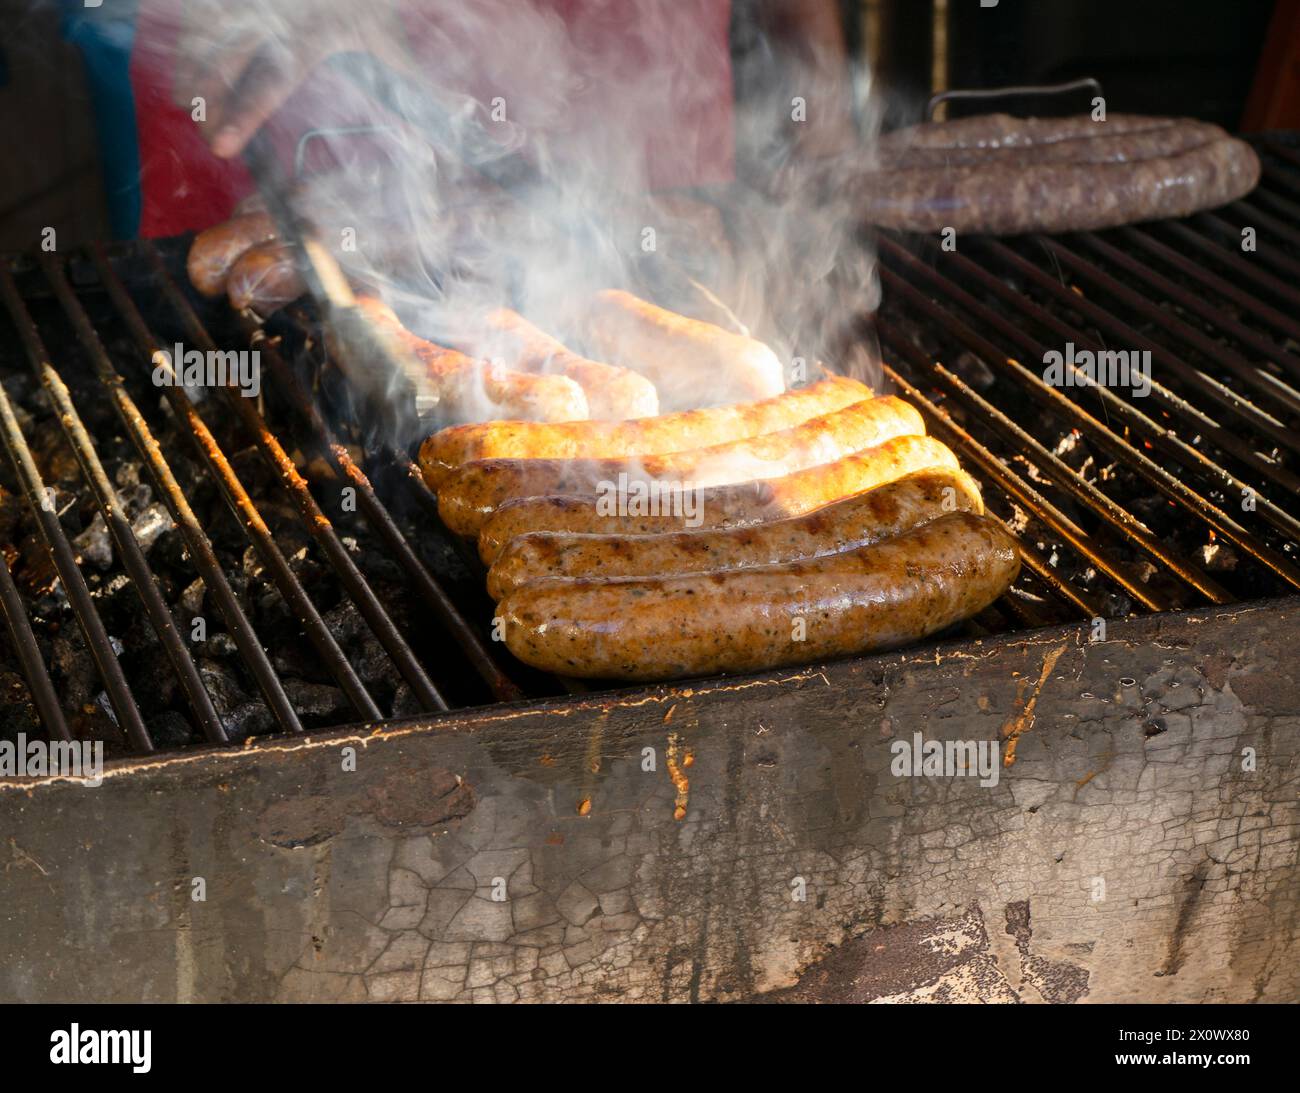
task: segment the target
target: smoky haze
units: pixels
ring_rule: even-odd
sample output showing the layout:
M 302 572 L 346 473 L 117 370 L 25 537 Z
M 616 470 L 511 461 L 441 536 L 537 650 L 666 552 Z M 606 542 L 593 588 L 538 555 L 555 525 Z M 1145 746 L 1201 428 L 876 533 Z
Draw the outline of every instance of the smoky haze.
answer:
M 233 42 L 260 50 L 285 72 L 324 59 L 268 124 L 287 166 L 298 160 L 296 203 L 357 283 L 380 293 L 414 330 L 484 358 L 502 357 L 504 346 L 480 318 L 496 307 L 511 307 L 581 351 L 579 314 L 586 298 L 601 288 L 624 287 L 670 308 L 725 325 L 739 323 L 773 347 L 793 384 L 815 376 L 818 359 L 879 385 L 878 361 L 847 333 L 878 297 L 874 252 L 858 230 L 847 182 L 867 169 L 877 127 L 867 71 L 852 72 L 850 87 L 826 81 L 812 57 L 782 47 L 737 13 L 731 39 L 746 44 L 745 99 L 734 108 L 736 182 L 683 193 L 663 189 L 666 163 L 701 161 L 731 167 L 731 148 L 699 145 L 717 139 L 702 119 L 732 90 L 727 34 L 702 34 L 699 20 L 722 6 L 697 0 L 628 0 L 580 5 L 566 19 L 529 0 L 403 3 L 347 0 L 197 0 L 185 4 L 179 39 L 190 62 L 176 74 L 178 104 L 205 90 L 219 100 L 223 74 L 202 65 Z M 802 154 L 802 127 L 835 96 L 853 95 L 863 140 L 827 156 Z M 296 138 L 305 118 L 318 130 L 305 144 Z M 514 180 L 508 193 L 485 177 L 503 173 Z

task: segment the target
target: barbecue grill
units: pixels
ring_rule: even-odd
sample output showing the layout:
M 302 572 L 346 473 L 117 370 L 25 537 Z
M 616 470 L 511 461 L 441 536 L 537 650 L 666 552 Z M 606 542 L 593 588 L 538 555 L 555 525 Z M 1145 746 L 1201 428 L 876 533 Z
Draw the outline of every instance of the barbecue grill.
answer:
M 0 595 L 9 640 L 0 657 L 12 695 L 7 732 L 105 741 L 111 760 L 105 785 L 92 793 L 61 778 L 0 785 L 11 854 L 2 883 L 21 934 L 57 947 L 64 929 L 42 921 L 48 858 L 81 839 L 105 862 L 95 902 L 150 896 L 151 911 L 110 912 L 96 929 L 115 959 L 83 985 L 65 960 L 39 982 L 30 950 L 1 941 L 7 996 L 488 998 L 582 996 L 729 998 L 786 985 L 829 945 L 863 934 L 889 949 L 862 982 L 872 998 L 923 987 L 918 955 L 945 931 L 959 939 L 931 981 L 942 991 L 1077 998 L 1294 998 L 1286 885 L 1294 885 L 1296 800 L 1284 787 L 1296 760 L 1295 683 L 1286 664 L 1297 633 L 1300 415 L 1300 150 L 1287 134 L 1258 140 L 1264 181 L 1247 200 L 1184 220 L 1059 237 L 961 238 L 956 246 L 885 233 L 878 240 L 884 304 L 862 327 L 878 336 L 887 380 L 984 485 L 987 509 L 1017 536 L 1025 565 L 1016 587 L 959 631 L 902 653 L 746 677 L 625 690 L 544 676 L 519 664 L 494 640 L 478 562 L 447 533 L 409 455 L 368 436 L 311 312 L 296 308 L 266 324 L 195 304 L 180 274 L 183 241 L 94 247 L 88 254 L 7 260 L 1 270 L 4 485 Z M 1017 741 L 1000 790 L 888 786 L 888 743 L 916 731 Z M 203 350 L 258 350 L 264 383 L 257 399 L 224 388 L 205 399 L 152 378 L 175 340 Z M 1040 361 L 1063 344 L 1151 352 L 1150 394 L 1044 383 Z M 1259 774 L 1217 780 L 1243 746 L 1267 751 Z M 149 920 L 176 931 L 152 964 L 137 940 Z M 171 527 L 152 531 L 128 493 L 164 505 Z M 1024 982 L 1000 981 L 988 961 L 1009 945 Z M 209 872 L 207 901 L 190 901 L 189 879 Z M 1135 941 L 1153 951 L 1128 967 L 1120 950 Z M 1110 877 L 1110 902 L 1089 897 L 1095 877 Z M 911 907 L 925 915 L 921 932 L 901 930 Z M 962 835 L 942 827 L 968 809 Z M 1021 892 L 1054 891 L 1032 907 Z

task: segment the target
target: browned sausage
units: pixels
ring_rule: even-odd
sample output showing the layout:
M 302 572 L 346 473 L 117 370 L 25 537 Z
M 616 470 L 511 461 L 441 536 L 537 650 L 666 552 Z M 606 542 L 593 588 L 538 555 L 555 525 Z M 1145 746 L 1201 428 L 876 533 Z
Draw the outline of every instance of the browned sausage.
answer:
M 1019 571 L 1016 541 L 996 522 L 968 513 L 954 513 L 876 544 L 810 561 L 662 578 L 546 579 L 519 588 L 497 605 L 508 649 L 523 662 L 545 671 L 586 678 L 651 680 L 763 669 L 891 648 L 926 637 L 983 610 L 1010 586 Z
M 577 383 L 584 391 L 592 419 L 618 421 L 658 414 L 658 395 L 653 384 L 646 378 L 628 369 L 587 359 L 575 353 L 511 309 L 497 309 L 484 316 L 494 354 L 504 353 L 506 366 L 530 372 L 563 375 Z
M 500 554 L 487 575 L 487 591 L 496 601 L 531 581 L 551 577 L 576 578 L 644 576 L 670 576 L 805 560 L 853 549 L 887 538 L 950 512 L 983 512 L 978 486 L 965 472 L 938 469 L 913 473 L 898 480 L 830 504 L 805 515 L 745 527 L 636 536 L 535 532 L 513 539 Z
M 1254 149 L 1215 126 L 1190 120 L 1115 115 L 1096 123 L 1090 117 L 1061 119 L 1014 119 L 1003 116 L 928 124 L 892 134 L 883 142 L 879 168 L 862 176 L 862 211 L 866 220 L 890 228 L 929 232 L 951 227 L 960 231 L 1004 234 L 1093 230 L 1146 220 L 1180 217 L 1240 198 L 1257 185 L 1261 167 Z
M 764 398 L 778 394 L 785 388 L 783 366 L 770 348 L 757 340 L 660 308 L 623 290 L 608 290 L 597 293 L 579 320 L 582 337 L 599 358 L 634 370 L 653 381 L 665 409 L 676 410 Z
M 202 231 L 193 239 L 187 260 L 187 273 L 195 288 L 202 294 L 209 297 L 221 296 L 225 291 L 229 273 L 240 256 L 251 247 L 274 239 L 276 235 L 275 225 L 269 214 L 260 212 L 236 217 Z
M 829 464 L 811 468 L 780 478 L 712 488 L 679 498 L 670 498 L 656 510 L 643 514 L 605 514 L 594 497 L 558 496 L 527 498 L 504 504 L 485 524 L 479 534 L 478 549 L 484 564 L 491 565 L 509 540 L 532 531 L 582 532 L 628 535 L 645 535 L 677 532 L 686 527 L 705 529 L 743 526 L 807 513 L 824 505 L 927 468 L 960 469 L 956 457 L 945 445 L 929 436 L 903 436 Z
M 462 535 L 476 535 L 486 519 L 504 503 L 522 497 L 561 494 L 600 494 L 610 498 L 614 508 L 623 508 L 640 487 L 656 490 L 687 489 L 696 491 L 716 485 L 777 477 L 811 466 L 827 464 L 846 455 L 900 435 L 921 435 L 925 430 L 923 419 L 913 406 L 891 395 L 861 402 L 782 431 L 697 450 L 645 457 L 639 460 L 483 460 L 463 465 L 444 480 L 438 490 L 439 514 L 450 530 Z
M 539 375 L 517 372 L 429 342 L 407 329 L 388 305 L 374 296 L 357 296 L 357 305 L 372 322 L 385 328 L 421 362 L 439 399 L 439 413 L 451 418 L 478 419 L 486 417 L 510 417 L 528 420 L 567 421 L 585 418 L 588 412 L 585 396 L 577 384 L 563 376 Z
M 256 245 L 248 250 L 235 262 L 227 280 L 227 297 L 236 310 L 251 308 L 264 317 L 302 296 L 306 289 L 299 272 L 294 249 L 288 245 L 273 241 Z
M 706 447 L 784 429 L 872 396 L 871 388 L 848 377 L 832 376 L 809 386 L 760 401 L 677 413 L 618 423 L 594 421 L 551 424 L 531 422 L 497 421 L 449 427 L 428 438 L 420 448 L 419 461 L 426 480 L 435 491 L 443 478 L 462 463 L 488 458 L 613 458 L 659 454 Z

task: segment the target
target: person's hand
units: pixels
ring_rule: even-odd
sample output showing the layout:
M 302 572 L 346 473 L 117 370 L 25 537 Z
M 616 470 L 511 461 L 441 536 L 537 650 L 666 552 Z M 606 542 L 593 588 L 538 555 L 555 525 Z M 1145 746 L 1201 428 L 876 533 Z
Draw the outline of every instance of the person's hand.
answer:
M 337 0 L 290 0 L 270 6 L 261 0 L 186 0 L 173 81 L 173 97 L 178 105 L 190 107 L 197 96 L 203 100 L 205 117 L 200 126 L 215 155 L 225 158 L 237 156 L 261 126 L 318 65 L 330 57 L 343 52 L 367 52 L 398 69 L 410 68 L 396 0 L 368 0 L 363 4 L 342 3 Z

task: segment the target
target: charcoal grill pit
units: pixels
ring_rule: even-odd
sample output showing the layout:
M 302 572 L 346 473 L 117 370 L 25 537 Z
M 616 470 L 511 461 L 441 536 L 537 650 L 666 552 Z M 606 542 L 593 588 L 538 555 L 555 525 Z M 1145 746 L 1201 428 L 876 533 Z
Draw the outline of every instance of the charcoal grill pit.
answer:
M 266 325 L 195 304 L 178 273 L 182 241 L 95 248 L 87 257 L 7 260 L 0 272 L 0 430 L 10 465 L 0 477 L 2 677 L 14 694 L 2 732 L 109 742 L 108 799 L 137 810 L 125 824 L 140 850 L 99 829 L 96 796 L 59 782 L 0 782 L 14 844 L 36 860 L 60 846 L 31 805 L 57 801 L 78 832 L 136 863 L 159 893 L 204 866 L 188 856 L 173 875 L 157 845 L 170 814 L 149 802 L 162 786 L 194 794 L 174 819 L 186 832 L 221 823 L 257 850 L 255 867 L 219 855 L 234 900 L 254 868 L 268 869 L 293 891 L 310 882 L 284 856 L 373 841 L 356 860 L 432 902 L 463 863 L 524 847 L 531 872 L 505 925 L 479 895 L 444 919 L 427 908 L 420 937 L 450 946 L 448 978 L 472 995 L 470 965 L 532 930 L 573 970 L 615 981 L 585 923 L 607 918 L 623 940 L 652 949 L 667 997 L 731 997 L 769 987 L 865 923 L 801 918 L 796 956 L 775 956 L 786 912 L 727 911 L 746 944 L 683 958 L 698 907 L 672 870 L 761 867 L 733 842 L 772 836 L 750 805 L 780 811 L 803 855 L 830 855 L 822 867 L 783 858 L 780 869 L 824 870 L 826 883 L 868 885 L 872 899 L 932 902 L 947 884 L 936 875 L 909 893 L 903 869 L 878 891 L 854 873 L 848 849 L 879 842 L 898 802 L 854 765 L 863 727 L 876 750 L 915 725 L 969 735 L 977 722 L 1024 741 L 1018 761 L 1066 789 L 1031 806 L 1010 766 L 1018 824 L 1056 806 L 1080 820 L 1066 842 L 1080 856 L 1110 829 L 1088 792 L 1135 805 L 1124 831 L 1143 837 L 1136 806 L 1165 807 L 1162 788 L 1121 778 L 1131 728 L 1146 749 L 1205 734 L 1233 745 L 1273 732 L 1273 766 L 1259 784 L 1233 788 L 1217 814 L 1218 789 L 1182 787 L 1209 823 L 1267 814 L 1262 831 L 1295 823 L 1295 794 L 1278 796 L 1296 759 L 1293 698 L 1275 659 L 1299 637 L 1300 451 L 1300 291 L 1300 154 L 1281 136 L 1259 142 L 1265 180 L 1249 200 L 1183 221 L 1054 238 L 960 239 L 955 253 L 918 239 L 883 234 L 879 244 L 885 304 L 873 321 L 889 381 L 983 484 L 989 511 L 1017 535 L 1026 562 L 1017 586 L 959 632 L 900 654 L 751 677 L 612 691 L 533 673 L 494 642 L 478 564 L 437 522 L 435 505 L 406 453 L 383 450 L 317 396 L 337 380 L 311 315 L 299 309 Z M 281 978 L 254 986 L 227 970 L 212 981 L 254 997 L 443 997 L 439 976 L 394 963 L 372 981 L 359 954 L 377 944 L 327 910 L 318 928 L 272 898 L 291 930 L 321 929 L 340 978 L 329 988 L 284 954 L 247 957 Z M 201 349 L 256 347 L 263 357 L 261 398 L 151 385 L 157 350 L 177 340 Z M 1152 394 L 1045 385 L 1038 362 L 1065 344 L 1152 350 Z M 1248 883 L 1274 936 L 1287 907 L 1264 898 L 1294 877 L 1294 842 Z M 659 909 L 632 922 L 624 905 L 638 869 L 654 876 Z M 37 934 L 35 873 L 4 871 L 20 915 Z M 1168 894 L 1159 886 L 1109 929 L 1159 935 L 1168 926 L 1141 902 Z M 634 766 L 645 746 L 676 774 L 641 795 Z M 224 820 L 218 795 L 241 770 L 268 787 L 264 796 L 238 783 L 239 821 Z M 338 781 L 337 749 L 364 745 L 376 756 L 355 782 Z M 1131 973 L 1093 964 L 1093 997 L 1124 997 Z M 62 971 L 48 987 L 0 987 L 0 994 L 58 998 L 76 990 Z M 1246 710 L 1223 690 L 1234 663 L 1278 692 L 1240 682 Z M 685 846 L 695 815 L 721 843 L 715 856 Z M 909 805 L 930 816 L 973 802 L 956 791 Z M 415 918 L 381 896 L 366 929 Z M 1161 988 L 1194 995 L 1219 964 Z M 523 908 L 535 896 L 556 906 L 565 930 Z M 243 912 L 175 907 L 172 918 L 215 913 L 227 931 Z M 1064 937 L 1074 911 L 1059 901 L 1045 913 Z M 1201 721 L 1183 713 L 1178 685 L 1197 690 Z M 545 997 L 567 991 L 557 966 L 536 989 Z M 1063 679 L 1079 681 L 1080 697 L 1042 698 Z M 762 966 L 738 973 L 746 947 L 764 951 Z M 1234 244 L 1245 225 L 1258 230 L 1257 253 Z M 962 892 L 980 889 L 967 868 L 954 856 Z M 908 852 L 932 863 L 936 847 L 919 842 Z M 1098 618 L 1110 620 L 1108 638 L 1087 636 Z M 1239 953 L 1258 970 L 1278 956 Z M 210 628 L 203 642 L 190 640 L 196 616 Z M 1036 708 L 1054 715 L 1033 734 Z M 0 945 L 0 962 L 27 960 Z M 887 928 L 883 909 L 865 927 Z M 667 942 L 646 940 L 664 922 Z

